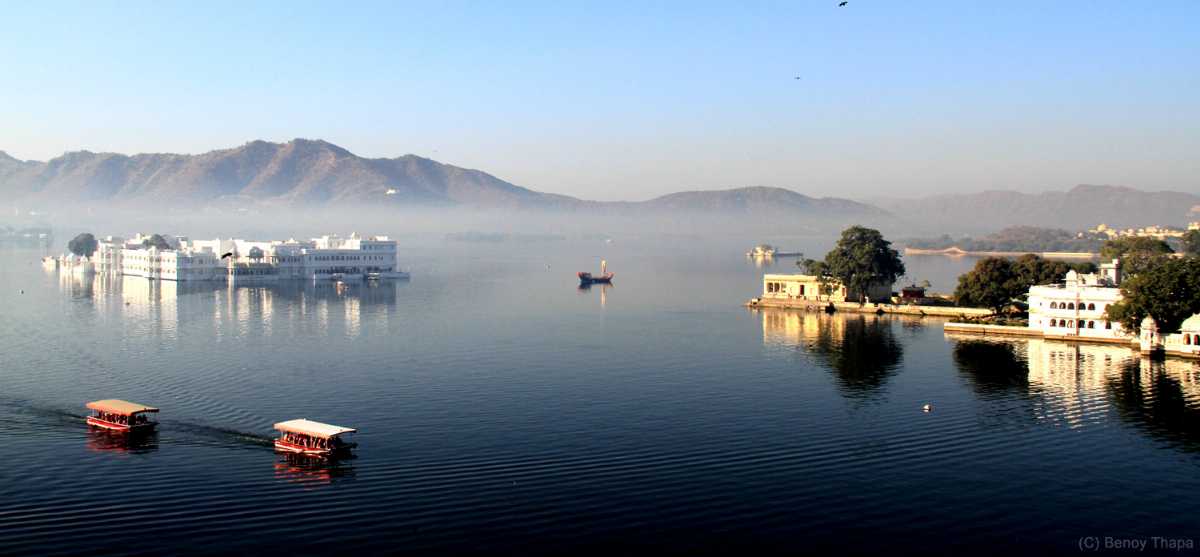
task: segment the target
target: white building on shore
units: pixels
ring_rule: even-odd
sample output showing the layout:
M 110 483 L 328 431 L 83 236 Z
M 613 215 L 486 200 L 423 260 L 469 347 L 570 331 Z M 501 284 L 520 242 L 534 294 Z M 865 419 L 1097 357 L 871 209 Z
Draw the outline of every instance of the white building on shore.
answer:
M 1029 327 L 1040 331 L 1045 338 L 1108 340 L 1128 343 L 1134 337 L 1118 323 L 1106 319 L 1105 314 L 1107 308 L 1122 299 L 1119 287 L 1121 279 L 1120 261 L 1101 264 L 1100 273 L 1080 274 L 1072 270 L 1067 273 L 1063 283 L 1032 286 L 1028 294 L 1029 316 Z
M 764 274 L 762 298 L 767 299 L 796 300 L 824 302 L 833 302 L 858 301 L 859 293 L 848 288 L 835 280 L 823 285 L 819 276 L 800 274 Z M 892 284 L 884 283 L 874 283 L 864 294 L 869 303 L 890 302 L 892 294 Z
M 307 241 L 253 241 L 238 239 L 190 240 L 185 237 L 166 238 L 167 247 L 146 246 L 148 238 L 140 234 L 129 240 L 111 236 L 99 241 L 97 252 L 92 256 L 97 272 L 177 281 L 210 280 L 264 281 L 286 279 L 325 280 L 357 280 L 381 278 L 407 278 L 408 274 L 399 270 L 396 241 L 384 236 L 363 237 L 353 234 L 347 238 L 329 235 Z

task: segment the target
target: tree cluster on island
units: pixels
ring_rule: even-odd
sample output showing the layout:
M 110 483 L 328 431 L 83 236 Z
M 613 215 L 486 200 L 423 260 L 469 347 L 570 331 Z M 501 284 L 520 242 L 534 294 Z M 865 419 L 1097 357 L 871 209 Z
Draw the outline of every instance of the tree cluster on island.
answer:
M 1200 231 L 1190 231 L 1182 240 L 1182 257 L 1176 256 L 1170 246 L 1160 240 L 1144 238 L 1125 238 L 1107 243 L 1103 254 L 1121 259 L 1124 278 L 1121 285 L 1122 301 L 1107 307 L 1106 314 L 1108 319 L 1119 322 L 1129 330 L 1136 330 L 1146 316 L 1153 318 L 1160 331 L 1172 332 L 1177 330 L 1185 319 L 1200 312 Z
M 67 247 L 70 252 L 80 257 L 91 257 L 98 248 L 98 243 L 93 234 L 84 232 L 77 235 L 69 241 Z
M 142 243 L 143 247 L 148 248 L 154 247 L 160 250 L 167 250 L 172 249 L 172 245 L 164 235 L 156 233 L 147 238 L 143 239 Z
M 805 259 L 796 263 L 808 273 L 819 277 L 824 294 L 829 294 L 834 284 L 839 283 L 847 288 L 848 293 L 855 294 L 859 304 L 866 302 L 866 294 L 872 286 L 880 283 L 890 285 L 907 271 L 897 252 L 878 230 L 856 225 L 844 230 L 834 248 L 826 254 L 823 260 Z

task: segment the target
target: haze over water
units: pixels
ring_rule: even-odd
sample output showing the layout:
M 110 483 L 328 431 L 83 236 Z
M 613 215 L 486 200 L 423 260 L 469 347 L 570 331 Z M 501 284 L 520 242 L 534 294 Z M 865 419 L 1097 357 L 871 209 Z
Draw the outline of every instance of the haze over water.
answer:
M 630 241 L 570 236 L 562 241 L 471 243 L 401 237 L 401 259 L 413 280 L 337 288 L 305 282 L 255 287 L 100 277 L 86 281 L 42 271 L 36 250 L 4 250 L 0 270 L 0 458 L 0 553 L 382 552 L 570 552 L 627 549 L 697 552 L 753 548 L 780 551 L 893 552 L 896 548 L 958 554 L 1066 553 L 1084 536 L 1195 537 L 1200 483 L 1200 367 L 1185 361 L 1150 362 L 1113 347 L 1026 341 L 994 344 L 944 336 L 940 320 L 748 310 L 740 305 L 759 291 L 763 271 L 793 271 L 789 260 L 761 270 L 728 246 L 667 237 Z M 301 417 L 360 428 L 357 458 L 325 466 L 288 459 L 271 450 L 272 422 Z M 87 431 L 83 402 L 112 396 L 162 407 L 160 433 L 133 448 Z M 910 276 L 947 291 L 970 260 L 906 258 Z M 617 275 L 613 287 L 579 290 L 573 272 L 595 269 L 603 256 Z

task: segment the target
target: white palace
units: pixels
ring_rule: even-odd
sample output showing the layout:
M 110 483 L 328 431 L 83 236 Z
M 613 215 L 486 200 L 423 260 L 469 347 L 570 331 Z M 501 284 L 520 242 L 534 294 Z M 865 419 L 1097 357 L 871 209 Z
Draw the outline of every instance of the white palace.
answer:
M 1028 293 L 1029 315 L 1029 327 L 1040 330 L 1045 338 L 1079 338 L 1125 340 L 1132 336 L 1117 323 L 1105 319 L 1105 310 L 1111 305 L 1121 300 L 1122 296 L 1120 292 L 1121 272 L 1119 260 L 1101 264 L 1099 273 L 1080 274 L 1073 270 L 1067 273 L 1062 283 L 1032 286 Z
M 149 237 L 139 234 L 130 239 L 110 236 L 99 241 L 97 250 L 91 258 L 96 272 L 176 281 L 305 279 L 310 280 L 356 280 L 386 278 L 407 278 L 408 274 L 399 270 L 397 256 L 397 242 L 385 236 L 362 237 L 353 233 L 347 238 L 329 235 L 306 241 L 253 241 L 237 239 L 192 240 L 185 237 L 165 237 L 169 249 L 149 245 Z
M 1028 327 L 1039 332 L 1042 338 L 1056 340 L 1083 340 L 1138 345 L 1143 353 L 1161 350 L 1168 354 L 1200 358 L 1200 313 L 1184 320 L 1178 332 L 1159 332 L 1154 320 L 1148 317 L 1141 323 L 1137 335 L 1124 329 L 1120 323 L 1106 319 L 1106 309 L 1123 298 L 1119 288 L 1122 278 L 1119 259 L 1108 263 L 1101 264 L 1099 273 L 1080 274 L 1072 270 L 1066 274 L 1062 283 L 1032 286 L 1028 293 L 1029 320 Z

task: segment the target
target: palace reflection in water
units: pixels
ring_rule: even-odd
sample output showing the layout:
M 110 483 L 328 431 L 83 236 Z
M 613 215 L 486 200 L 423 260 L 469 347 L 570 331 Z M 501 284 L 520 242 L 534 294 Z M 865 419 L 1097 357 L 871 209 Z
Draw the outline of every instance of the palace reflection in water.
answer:
M 59 276 L 60 288 L 80 304 L 76 309 L 77 317 L 129 327 L 140 328 L 142 332 L 175 337 L 183 323 L 210 323 L 217 333 L 274 335 L 302 329 L 357 337 L 365 327 L 388 327 L 394 316 L 398 291 L 408 285 L 406 281 L 375 281 L 349 284 L 330 281 L 285 282 L 249 285 L 230 285 L 214 282 L 182 282 L 144 279 L 140 277 L 100 275 L 83 277 L 61 272 Z
M 977 400 L 996 403 L 983 407 L 983 416 L 1073 429 L 1084 428 L 1115 418 L 1152 437 L 1192 450 L 1200 450 L 1200 362 L 1183 359 L 1149 359 L 1126 347 L 1103 344 L 1073 343 L 1032 339 L 1003 339 L 946 333 L 954 364 Z M 882 394 L 893 377 L 903 369 L 904 344 L 897 336 L 923 322 L 903 318 L 858 314 L 760 310 L 764 345 L 771 350 L 795 352 L 831 371 L 836 385 L 847 399 Z
M 1071 428 L 1085 427 L 1114 413 L 1123 421 L 1152 436 L 1192 450 L 1200 449 L 1200 362 L 1182 359 L 1149 359 L 1125 347 L 1099 344 L 1056 342 L 1039 339 L 987 340 L 967 335 L 946 334 L 947 339 L 954 343 L 954 360 L 959 369 L 974 387 L 981 398 L 1017 395 L 1033 400 L 1034 418 L 1039 421 Z

